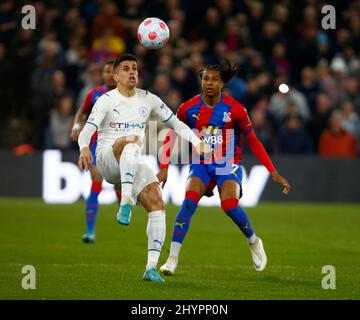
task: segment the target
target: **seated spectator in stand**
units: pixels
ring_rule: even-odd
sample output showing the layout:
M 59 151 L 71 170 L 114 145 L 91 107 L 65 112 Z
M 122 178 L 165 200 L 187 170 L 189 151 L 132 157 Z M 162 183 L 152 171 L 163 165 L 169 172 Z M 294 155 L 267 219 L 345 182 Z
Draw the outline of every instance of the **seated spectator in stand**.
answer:
M 332 63 L 336 61 L 340 61 L 345 67 L 348 74 L 354 73 L 360 70 L 360 63 L 358 58 L 357 58 L 355 54 L 354 45 L 349 41 L 344 47 L 341 53 L 339 53 L 333 58 Z
M 252 122 L 253 128 L 258 138 L 261 142 L 268 153 L 273 154 L 276 149 L 276 141 L 275 137 L 274 130 L 271 124 L 267 119 L 266 110 L 256 107 L 250 112 L 250 117 Z M 250 153 L 250 148 L 249 150 L 248 144 L 242 144 L 245 151 Z
M 328 129 L 325 129 L 320 138 L 319 145 L 319 156 L 326 158 L 356 158 L 357 154 L 357 145 L 355 137 L 348 131 L 342 128 L 342 124 L 343 118 L 341 112 L 337 110 L 334 110 L 330 117 Z
M 68 150 L 72 148 L 72 143 L 70 138 L 73 121 L 72 110 L 73 112 L 73 99 L 71 95 L 64 95 L 59 97 L 56 104 L 56 108 L 52 109 L 50 113 L 50 136 L 51 138 L 50 147 L 62 150 Z
M 106 28 L 111 28 L 116 35 L 120 37 L 125 36 L 125 28 L 126 28 L 124 19 L 118 14 L 119 9 L 117 4 L 114 1 L 109 0 L 103 1 L 101 6 L 100 11 L 92 21 L 92 40 L 99 36 L 100 33 Z
M 358 115 L 354 110 L 354 106 L 352 102 L 348 100 L 345 100 L 341 105 L 341 113 L 343 118 L 342 123 L 342 127 L 352 133 L 357 140 L 357 144 L 360 145 L 360 119 Z
M 295 114 L 291 114 L 287 116 L 287 117 L 283 126 L 279 129 L 278 134 L 278 140 L 280 152 L 283 154 L 308 154 L 313 152 L 313 145 L 311 139 L 307 130 L 303 123 L 301 116 Z
M 287 55 L 287 49 L 284 43 L 280 42 L 277 42 L 272 49 L 272 55 L 270 59 L 270 65 L 273 73 L 275 74 L 282 75 L 287 77 L 289 74 L 290 65 L 289 60 L 286 55 Z
M 101 85 L 103 83 L 102 74 L 102 68 L 101 64 L 97 63 L 90 63 L 87 69 L 87 72 L 83 75 L 83 79 L 82 80 L 85 85 L 82 87 L 79 93 L 77 98 L 76 109 L 78 109 L 84 101 L 89 90 Z
M 63 71 L 61 70 L 57 70 L 53 73 L 52 78 L 52 79 L 53 100 L 55 100 L 60 97 L 61 97 L 66 94 L 70 94 L 72 93 L 70 89 L 70 88 L 67 87 L 67 82 L 66 84 L 67 79 Z
M 180 91 L 174 88 L 172 88 L 169 92 L 167 97 L 168 105 L 173 111 L 175 113 L 178 108 L 183 102 L 184 101 L 180 92 Z
M 315 102 L 316 96 L 319 91 L 319 85 L 316 79 L 315 73 L 313 68 L 306 66 L 301 71 L 301 78 L 300 82 L 294 87 L 299 91 L 302 92 L 307 100 L 309 106 L 312 114 L 316 113 L 315 112 Z
M 327 78 L 326 81 L 320 81 L 321 90 L 329 95 L 331 100 L 334 105 L 338 103 L 345 92 L 345 86 L 347 74 L 347 69 L 345 64 L 342 60 L 334 59 L 333 60 L 330 65 L 330 77 Z
M 354 76 L 350 76 L 345 79 L 344 92 L 340 97 L 340 103 L 341 103 L 346 100 L 348 100 L 353 104 L 355 112 L 360 116 L 360 95 L 359 88 L 360 88 L 358 79 Z
M 316 150 L 318 150 L 318 146 L 320 137 L 323 131 L 326 129 L 331 112 L 332 111 L 331 102 L 328 96 L 324 92 L 316 97 L 315 108 L 315 113 L 308 124 L 308 128 L 313 142 L 315 146 Z
M 116 35 L 112 29 L 108 27 L 104 29 L 100 36 L 95 38 L 92 45 L 92 48 L 89 53 L 90 60 L 96 62 L 104 62 L 124 53 L 126 49 L 125 41 L 120 37 Z
M 289 87 L 289 92 L 285 93 L 278 92 L 273 95 L 270 100 L 269 107 L 270 112 L 273 114 L 275 121 L 279 126 L 287 115 L 289 103 L 291 103 L 295 105 L 297 109 L 299 114 L 302 118 L 304 122 L 308 121 L 310 117 L 310 112 L 309 107 L 304 95 L 293 87 Z

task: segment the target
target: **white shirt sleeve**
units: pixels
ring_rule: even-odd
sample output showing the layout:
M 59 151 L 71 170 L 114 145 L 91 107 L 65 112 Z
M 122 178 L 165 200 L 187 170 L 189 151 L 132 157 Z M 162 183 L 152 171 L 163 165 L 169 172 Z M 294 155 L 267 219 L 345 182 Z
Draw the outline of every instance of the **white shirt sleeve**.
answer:
M 78 139 L 78 143 L 80 151 L 85 147 L 89 147 L 92 135 L 94 134 L 97 129 L 96 126 L 90 123 L 86 123 L 84 127 L 80 133 Z
M 89 146 L 92 136 L 95 132 L 100 126 L 108 111 L 108 104 L 110 101 L 109 99 L 105 94 L 98 99 L 93 107 L 84 127 L 80 133 L 78 139 L 78 143 L 80 150 L 85 147 Z
M 108 112 L 110 100 L 110 98 L 105 94 L 98 98 L 98 99 L 94 105 L 90 114 L 86 122 L 87 123 L 93 124 L 98 130 L 103 120 Z
M 200 138 L 196 136 L 196 135 L 184 122 L 180 121 L 177 117 L 165 103 L 157 96 L 152 94 L 153 98 L 153 106 L 152 110 L 157 114 L 162 121 L 172 127 L 176 133 L 176 134 L 195 145 L 201 142 Z

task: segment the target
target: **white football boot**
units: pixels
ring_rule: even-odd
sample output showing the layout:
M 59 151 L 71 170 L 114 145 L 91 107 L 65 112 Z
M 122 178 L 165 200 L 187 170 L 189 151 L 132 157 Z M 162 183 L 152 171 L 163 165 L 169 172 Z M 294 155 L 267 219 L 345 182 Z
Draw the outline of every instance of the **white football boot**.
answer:
M 165 275 L 170 276 L 174 275 L 177 267 L 178 262 L 178 258 L 174 256 L 169 256 L 165 264 L 160 267 L 160 271 Z
M 253 265 L 256 271 L 260 272 L 264 270 L 266 266 L 267 262 L 267 257 L 264 249 L 262 240 L 258 237 L 256 237 L 256 239 L 254 243 L 250 244 L 249 245 L 250 250 L 252 255 Z

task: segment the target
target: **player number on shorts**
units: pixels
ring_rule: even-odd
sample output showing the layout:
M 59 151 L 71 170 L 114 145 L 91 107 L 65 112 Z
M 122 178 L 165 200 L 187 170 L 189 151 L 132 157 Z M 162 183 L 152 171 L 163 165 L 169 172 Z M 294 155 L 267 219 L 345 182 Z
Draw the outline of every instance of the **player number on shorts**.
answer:
M 232 164 L 234 165 L 232 165 L 233 167 L 232 173 L 236 174 L 237 169 L 238 171 L 239 165 Z

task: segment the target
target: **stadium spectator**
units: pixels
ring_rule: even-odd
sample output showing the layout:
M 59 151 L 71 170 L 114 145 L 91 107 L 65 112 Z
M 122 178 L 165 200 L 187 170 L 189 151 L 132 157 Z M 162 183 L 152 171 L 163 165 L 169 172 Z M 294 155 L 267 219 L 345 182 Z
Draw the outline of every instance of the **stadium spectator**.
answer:
M 338 104 L 340 100 L 340 97 L 344 95 L 345 89 L 345 83 L 347 74 L 346 71 L 347 71 L 345 63 L 341 60 L 337 59 L 335 59 L 331 62 L 330 67 L 330 75 L 331 81 L 328 82 L 328 86 L 324 85 L 323 91 L 329 95 L 331 99 L 334 106 Z
M 266 20 L 263 25 L 262 32 L 261 30 L 260 36 L 255 37 L 257 40 L 256 45 L 257 49 L 267 56 L 271 56 L 272 51 L 275 44 L 281 41 L 283 37 L 281 27 L 279 23 L 273 20 Z
M 278 43 L 275 43 L 272 50 L 272 54 L 270 60 L 270 67 L 273 73 L 277 75 L 282 75 L 288 77 L 289 73 L 290 65 L 289 61 L 286 55 L 287 55 L 286 48 L 285 44 L 281 42 L 276 42 Z
M 103 81 L 102 76 L 102 69 L 100 64 L 96 63 L 90 63 L 87 70 L 86 74 L 84 74 L 84 78 L 83 81 L 85 84 L 81 89 L 78 96 L 77 103 L 77 108 L 75 109 L 78 109 L 85 99 L 85 98 L 87 94 L 90 90 L 91 89 L 101 85 Z
M 360 101 L 359 82 L 356 77 L 352 76 L 350 76 L 345 79 L 344 90 L 343 94 L 339 97 L 340 102 L 348 100 L 353 104 L 355 110 L 360 117 Z
M 225 39 L 227 47 L 229 50 L 234 51 L 238 50 L 240 46 L 240 41 L 238 33 L 237 23 L 236 23 L 235 19 L 231 18 L 229 18 L 225 23 Z
M 290 87 L 287 93 L 278 92 L 273 95 L 270 100 L 269 105 L 269 109 L 272 114 L 277 125 L 280 125 L 287 115 L 288 113 L 289 103 L 296 108 L 298 113 L 303 119 L 306 123 L 310 117 L 310 111 L 306 100 L 304 95 L 293 87 Z
M 345 72 L 348 74 L 353 74 L 358 71 L 359 71 L 360 67 L 360 63 L 358 58 L 355 55 L 354 46 L 349 43 L 346 43 L 342 51 L 335 56 L 332 62 L 333 63 L 340 63 L 344 65 Z
M 189 72 L 187 68 L 182 65 L 175 65 L 173 70 L 171 74 L 172 79 L 172 83 L 175 88 L 180 91 L 182 96 L 187 99 L 191 97 L 194 90 L 197 86 L 197 80 L 189 76 Z
M 111 27 L 104 27 L 102 32 L 99 36 L 95 37 L 95 38 L 92 44 L 92 48 L 89 53 L 90 61 L 103 63 L 108 60 L 114 59 L 118 55 L 124 52 L 126 48 L 124 40 L 121 37 L 117 36 Z
M 325 60 L 328 64 L 330 60 L 331 62 L 332 54 L 330 45 L 330 41 L 328 35 L 324 32 L 318 32 L 316 39 L 317 48 L 318 54 L 318 60 Z
M 62 150 L 68 150 L 71 148 L 72 144 L 70 137 L 71 130 L 73 122 L 73 118 L 72 114 L 73 108 L 73 99 L 71 95 L 66 94 L 59 97 L 55 103 L 56 107 L 51 110 L 50 115 L 50 141 L 48 141 L 48 148 L 54 148 Z
M 289 114 L 286 119 L 283 126 L 279 129 L 278 136 L 279 149 L 282 154 L 309 154 L 313 152 L 313 145 L 311 139 L 307 130 L 303 123 L 301 116 L 294 114 Z
M 71 94 L 71 90 L 66 86 L 66 77 L 64 72 L 60 70 L 57 70 L 53 73 L 52 78 L 52 87 L 53 97 L 53 101 L 57 100 L 60 97 L 66 94 Z
M 319 144 L 319 156 L 326 158 L 355 158 L 357 155 L 357 145 L 355 137 L 347 130 L 343 129 L 342 124 L 343 118 L 341 112 L 335 109 L 330 116 L 328 129 L 327 129 L 321 134 Z
M 151 90 L 153 92 L 157 95 L 162 97 L 166 98 L 170 90 L 170 80 L 167 74 L 164 73 L 160 73 L 156 75 L 153 82 L 153 86 Z M 164 102 L 167 103 L 167 101 L 165 98 Z
M 207 9 L 205 16 L 205 22 L 200 29 L 199 34 L 201 38 L 206 39 L 207 39 L 210 50 L 215 47 L 215 43 L 220 40 L 222 40 L 223 32 L 224 29 L 221 23 L 221 18 L 220 13 L 218 9 L 213 7 L 211 7 Z
M 342 102 L 341 107 L 342 121 L 341 126 L 345 129 L 347 130 L 354 135 L 357 140 L 357 145 L 360 146 L 360 118 L 358 114 L 354 111 L 354 106 L 352 102 L 348 100 L 346 100 Z
M 108 0 L 104 0 L 99 13 L 94 19 L 92 25 L 92 32 L 91 36 L 93 40 L 98 37 L 103 33 L 105 28 L 110 28 L 117 36 L 122 37 L 125 35 L 126 25 L 125 27 L 124 19 L 117 14 L 119 13 L 118 6 L 114 1 Z
M 319 140 L 322 133 L 327 127 L 329 118 L 332 110 L 331 106 L 331 102 L 328 96 L 322 93 L 317 96 L 315 102 L 315 112 L 310 121 L 308 127 L 313 142 L 317 150 L 318 148 Z
M 270 122 L 267 118 L 266 111 L 263 109 L 257 107 L 252 110 L 250 116 L 254 131 L 268 153 L 271 154 L 277 149 L 275 132 Z M 244 150 L 250 152 L 249 148 L 247 144 L 243 144 Z
M 43 137 L 44 139 L 43 130 L 47 127 L 49 120 L 49 109 L 52 105 L 53 93 L 52 86 L 48 86 L 52 81 L 53 74 L 56 70 L 56 61 L 51 57 L 44 56 L 41 59 L 38 66 L 31 75 L 30 99 L 29 104 L 29 119 L 33 126 L 34 134 L 33 136 L 35 148 L 43 148 Z
M 56 33 L 52 31 L 47 31 L 43 36 L 38 43 L 37 54 L 38 59 L 42 59 L 42 57 L 50 57 L 54 59 L 56 61 L 57 67 L 60 67 L 64 65 L 65 59 L 63 48 L 60 42 L 58 41 Z
M 183 100 L 182 96 L 179 90 L 175 89 L 171 89 L 168 94 L 167 101 L 168 101 L 168 105 L 175 113 L 176 111 L 182 102 Z
M 296 89 L 304 95 L 306 99 L 312 114 L 316 113 L 315 112 L 315 102 L 316 96 L 320 89 L 315 75 L 314 69 L 308 66 L 304 67 L 301 71 L 301 78 L 300 82 L 296 85 L 295 86 Z

